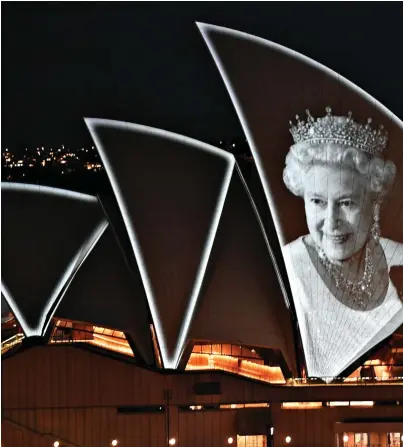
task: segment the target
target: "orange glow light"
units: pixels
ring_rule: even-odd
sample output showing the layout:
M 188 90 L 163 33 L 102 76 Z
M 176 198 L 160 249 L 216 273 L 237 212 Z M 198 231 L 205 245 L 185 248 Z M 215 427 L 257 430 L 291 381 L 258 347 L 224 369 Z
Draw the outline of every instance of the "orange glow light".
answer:
M 264 361 L 258 359 L 256 361 L 245 360 L 241 360 L 235 357 L 224 355 L 205 354 L 197 353 L 192 353 L 185 370 L 201 370 L 205 369 L 216 370 L 221 370 L 241 375 L 247 377 L 271 383 L 285 384 L 286 383 L 280 367 L 271 367 L 259 363 Z
M 285 409 L 291 410 L 292 409 L 297 409 L 295 410 L 302 409 L 314 409 L 321 408 L 322 406 L 322 402 L 283 402 L 282 404 L 282 408 Z

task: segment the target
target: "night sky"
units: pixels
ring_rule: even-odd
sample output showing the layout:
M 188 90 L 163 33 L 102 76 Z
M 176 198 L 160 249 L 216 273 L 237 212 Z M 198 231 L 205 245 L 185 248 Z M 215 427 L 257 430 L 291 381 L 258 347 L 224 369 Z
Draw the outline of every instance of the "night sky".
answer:
M 242 136 L 242 131 L 223 83 L 195 23 L 199 21 L 229 27 L 262 37 L 292 48 L 326 65 L 362 87 L 403 119 L 403 5 L 399 2 L 276 3 L 212 2 L 205 3 L 69 2 L 38 3 L 2 2 L 2 148 L 16 149 L 36 145 L 83 145 L 92 142 L 81 118 L 88 116 L 129 121 L 170 130 L 205 141 Z

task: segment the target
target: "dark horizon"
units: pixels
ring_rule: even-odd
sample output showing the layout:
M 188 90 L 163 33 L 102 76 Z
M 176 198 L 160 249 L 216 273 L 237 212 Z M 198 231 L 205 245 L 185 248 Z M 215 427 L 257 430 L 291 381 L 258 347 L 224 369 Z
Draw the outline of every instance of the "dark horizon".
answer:
M 360 4 L 334 5 L 264 3 L 154 3 L 150 4 L 128 3 L 39 3 L 2 3 L 2 42 L 3 82 L 2 147 L 14 150 L 29 146 L 55 146 L 63 144 L 73 146 L 93 145 L 84 123 L 83 117 L 97 117 L 132 122 L 164 129 L 208 142 L 225 138 L 244 138 L 243 132 L 222 80 L 196 25 L 196 21 L 219 25 L 253 34 L 291 48 L 331 68 L 364 89 L 398 116 L 403 119 L 402 89 L 403 65 L 401 57 L 403 6 L 367 4 L 364 10 Z

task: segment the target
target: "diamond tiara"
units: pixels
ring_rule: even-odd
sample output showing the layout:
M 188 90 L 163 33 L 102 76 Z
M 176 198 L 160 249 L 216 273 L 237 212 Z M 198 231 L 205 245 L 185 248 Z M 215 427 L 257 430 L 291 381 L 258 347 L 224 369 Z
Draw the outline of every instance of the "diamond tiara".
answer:
M 290 130 L 295 144 L 302 143 L 334 143 L 357 148 L 372 155 L 383 152 L 387 145 L 388 135 L 381 124 L 378 130 L 370 128 L 372 119 L 368 117 L 366 125 L 359 124 L 353 120 L 351 111 L 347 117 L 332 116 L 332 111 L 330 107 L 326 107 L 326 116 L 315 119 L 307 109 L 306 111 L 307 116 L 306 121 L 300 120 L 300 116 L 296 115 L 296 125 L 290 120 Z

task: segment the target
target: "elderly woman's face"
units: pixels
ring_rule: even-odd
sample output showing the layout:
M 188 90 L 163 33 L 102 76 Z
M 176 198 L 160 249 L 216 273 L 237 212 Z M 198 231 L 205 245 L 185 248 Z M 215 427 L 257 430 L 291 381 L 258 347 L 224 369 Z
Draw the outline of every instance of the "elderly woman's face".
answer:
M 360 250 L 366 242 L 373 220 L 373 197 L 369 190 L 367 181 L 365 177 L 350 170 L 341 168 L 337 166 L 326 165 L 326 166 L 315 165 L 303 176 L 305 209 L 309 231 L 316 244 L 323 249 L 329 260 L 338 261 L 348 259 Z

